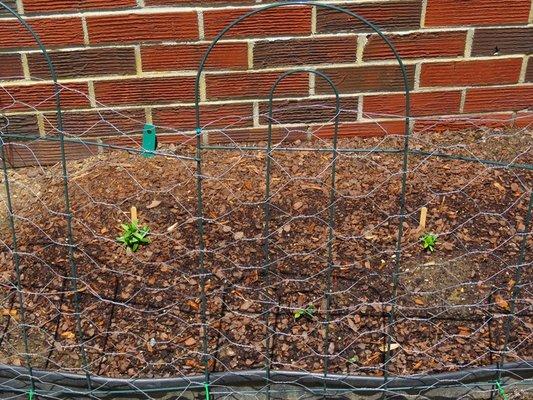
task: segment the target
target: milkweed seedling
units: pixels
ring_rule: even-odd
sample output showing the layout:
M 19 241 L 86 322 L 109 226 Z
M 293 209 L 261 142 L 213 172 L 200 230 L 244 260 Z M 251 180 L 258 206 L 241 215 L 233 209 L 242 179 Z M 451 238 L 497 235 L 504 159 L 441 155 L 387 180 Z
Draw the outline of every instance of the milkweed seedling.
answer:
M 303 317 L 306 317 L 311 319 L 316 311 L 316 307 L 312 304 L 310 304 L 305 308 L 297 309 L 294 313 L 294 319 L 297 320 Z
M 134 219 L 131 223 L 125 224 L 121 224 L 122 231 L 122 235 L 116 238 L 117 242 L 122 244 L 133 252 L 135 252 L 141 247 L 139 246 L 150 244 L 150 241 L 148 237 L 150 230 L 148 226 L 139 227 L 138 222 Z
M 438 238 L 438 236 L 432 233 L 427 233 L 422 236 L 420 240 L 422 243 L 422 248 L 427 251 L 432 252 L 434 252 Z

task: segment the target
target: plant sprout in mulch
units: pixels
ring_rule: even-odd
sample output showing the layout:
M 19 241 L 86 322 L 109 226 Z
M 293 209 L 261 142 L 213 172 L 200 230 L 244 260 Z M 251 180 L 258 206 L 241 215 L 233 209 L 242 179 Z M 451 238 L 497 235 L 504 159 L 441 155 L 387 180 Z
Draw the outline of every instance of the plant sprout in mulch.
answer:
M 422 236 L 420 240 L 422 244 L 422 248 L 426 251 L 427 251 L 431 253 L 435 251 L 436 244 L 438 239 L 438 236 L 432 233 L 427 233 Z
M 139 251 L 140 246 L 150 244 L 150 240 L 147 236 L 149 235 L 150 231 L 149 227 L 145 226 L 141 227 L 139 226 L 137 221 L 133 220 L 131 223 L 121 224 L 122 232 L 121 236 L 117 237 L 117 241 L 133 252 Z
M 298 320 L 303 317 L 307 318 L 312 319 L 316 311 L 316 307 L 312 304 L 310 304 L 304 308 L 297 309 L 294 313 L 294 320 Z

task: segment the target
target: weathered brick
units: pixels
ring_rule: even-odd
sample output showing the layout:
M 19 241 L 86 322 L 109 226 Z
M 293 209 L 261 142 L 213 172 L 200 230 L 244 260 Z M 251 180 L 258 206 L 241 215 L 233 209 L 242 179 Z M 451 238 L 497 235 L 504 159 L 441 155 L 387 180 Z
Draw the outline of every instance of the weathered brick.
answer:
M 10 8 L 15 11 L 17 11 L 17 9 L 16 0 L 6 0 L 2 2 L 7 5 Z M 12 17 L 13 15 L 3 7 L 0 7 L 0 18 L 7 17 Z
M 426 26 L 474 25 L 491 25 L 508 24 L 527 23 L 531 6 L 530 0 L 428 0 L 425 22 Z
M 177 144 L 177 143 L 186 145 L 195 146 L 196 144 L 196 135 L 185 133 L 176 132 L 171 134 L 162 134 L 158 135 L 158 144 Z M 102 142 L 108 145 L 117 146 L 120 148 L 138 148 L 142 142 L 142 135 L 129 135 L 131 136 L 110 137 L 102 139 Z M 104 148 L 104 151 L 113 151 L 113 148 Z
M 175 102 L 189 102 L 194 100 L 194 77 L 176 77 L 174 78 L 157 78 L 127 79 L 112 81 L 101 81 L 95 83 L 95 94 L 97 100 L 105 105 L 141 105 L 164 104 Z
M 67 112 L 62 114 L 63 128 L 63 133 L 68 136 L 84 138 L 91 137 L 101 137 L 117 135 L 128 135 L 139 134 L 142 132 L 145 122 L 145 115 L 144 110 L 125 110 L 115 111 L 107 110 L 99 111 Z M 58 133 L 56 114 L 45 114 L 45 121 L 44 125 L 46 134 L 53 135 Z
M 421 0 L 409 0 L 405 1 L 397 1 L 381 3 L 365 3 L 353 5 L 346 4 L 341 6 L 363 17 L 383 30 L 397 30 L 416 29 L 420 27 L 421 11 Z M 333 10 L 319 8 L 317 12 L 317 31 L 321 33 L 354 32 L 365 32 L 373 30 L 360 21 L 346 14 Z
M 267 98 L 272 86 L 279 77 L 279 73 L 265 73 L 255 72 L 253 73 L 240 73 L 209 75 L 206 76 L 207 94 L 208 100 L 217 100 L 226 99 Z M 282 81 L 276 90 L 275 97 L 300 96 L 304 96 L 308 94 L 309 80 L 307 73 L 302 73 L 289 76 Z
M 465 86 L 518 83 L 522 65 L 522 58 L 511 58 L 509 59 L 501 59 L 485 60 L 431 63 L 426 63 L 422 64 L 421 78 L 420 82 L 421 86 Z
M 473 115 L 460 115 L 444 116 L 436 118 L 425 118 L 416 120 L 413 131 L 416 133 L 426 133 L 468 130 L 474 130 L 488 127 L 495 128 L 502 128 L 512 126 L 514 121 L 514 113 L 510 112 L 508 113 Z
M 227 128 L 237 128 L 251 126 L 253 125 L 253 110 L 251 104 L 243 104 L 239 105 L 201 105 L 200 123 L 204 129 Z M 154 122 L 162 131 L 177 130 L 189 130 L 193 131 L 196 127 L 195 107 L 174 107 L 168 108 L 153 109 L 152 113 Z
M 488 56 L 498 54 L 529 54 L 533 53 L 533 28 L 525 28 L 481 29 L 476 29 L 475 32 L 473 42 L 472 55 L 477 56 Z
M 451 114 L 459 112 L 461 97 L 461 91 L 443 91 L 439 92 L 426 92 L 412 93 L 410 101 L 411 107 L 411 116 L 419 116 L 442 115 Z M 402 94 L 393 94 L 391 95 L 381 95 L 365 96 L 363 100 L 363 110 L 365 117 L 372 118 L 383 118 L 395 116 L 405 116 L 405 96 Z
M 507 110 L 518 111 L 531 108 L 533 104 L 533 85 L 498 88 L 475 88 L 467 90 L 464 112 L 506 111 Z
M 107 15 L 88 17 L 87 22 L 89 35 L 89 39 L 92 44 L 107 43 L 146 42 L 169 40 L 193 40 L 198 38 L 197 14 L 193 12 L 177 12 L 175 13 L 160 13 L 138 14 L 116 15 Z
M 0 87 L 0 104 L 2 104 L 3 111 L 9 111 L 50 110 L 55 109 L 55 92 L 53 84 L 37 84 L 33 85 Z M 75 108 L 89 106 L 88 91 L 87 83 L 72 83 L 59 86 L 60 94 L 62 108 Z
M 0 116 L 0 132 L 3 134 L 20 134 L 39 135 L 39 129 L 36 114 L 26 115 L 22 115 L 13 115 L 9 116 L 5 115 Z
M 224 37 L 240 37 L 244 38 L 253 37 L 266 37 L 290 35 L 303 35 L 311 33 L 311 7 L 291 7 L 281 7 L 261 12 L 246 19 L 231 29 Z M 237 18 L 246 14 L 251 9 L 235 9 L 231 10 L 213 10 L 204 12 L 204 25 L 205 35 L 208 39 L 216 36 L 219 32 L 231 23 Z
M 0 54 L 0 79 L 12 79 L 23 78 L 23 73 L 20 55 L 16 54 Z
M 94 76 L 107 75 L 116 75 L 133 74 L 136 72 L 134 48 L 108 48 L 106 49 L 94 49 L 71 51 L 51 52 L 49 53 L 57 74 L 61 78 L 70 78 Z M 50 72 L 47 64 L 42 54 L 38 53 L 28 55 L 29 68 L 31 76 L 45 79 L 50 78 Z
M 533 82 L 533 57 L 530 57 L 528 61 L 527 69 L 526 72 L 526 76 L 525 78 L 526 82 Z
M 222 132 L 210 132 L 208 138 L 210 144 L 240 143 L 247 142 L 255 143 L 256 142 L 265 142 L 268 138 L 268 132 L 267 128 L 260 127 L 262 128 L 252 128 L 237 130 L 226 130 Z M 306 139 L 307 135 L 307 126 L 302 126 L 300 127 L 283 128 L 281 127 L 273 127 L 272 132 L 272 140 L 274 144 L 289 143 L 298 140 Z
M 514 127 L 520 128 L 529 127 L 533 126 L 533 110 L 529 110 L 531 111 L 524 111 L 516 113 L 514 121 Z
M 34 13 L 70 12 L 104 9 L 123 9 L 129 7 L 136 7 L 136 0 L 115 0 L 111 1 L 103 0 L 23 0 L 24 8 L 25 13 L 29 14 Z
M 365 122 L 348 123 L 339 125 L 338 137 L 372 137 L 390 135 L 403 135 L 405 132 L 405 122 L 402 120 L 397 120 L 395 121 Z M 312 129 L 312 134 L 314 137 L 327 138 L 332 138 L 334 135 L 334 126 L 330 124 L 325 126 Z
M 52 141 L 44 139 L 39 139 L 30 142 L 26 141 L 17 143 L 9 143 L 7 147 L 7 158 L 9 165 L 16 168 L 21 167 L 53 165 L 61 162 L 61 149 L 59 141 Z M 75 160 L 85 158 L 97 154 L 97 147 L 74 143 L 66 142 L 64 146 L 64 150 L 67 161 Z
M 183 6 L 187 5 L 191 6 L 208 5 L 253 5 L 257 4 L 257 0 L 145 0 L 145 6 L 174 6 L 178 5 Z
M 197 70 L 201 60 L 209 45 L 199 44 L 180 44 L 178 45 L 169 45 L 143 46 L 141 50 L 143 71 L 149 71 Z M 247 43 L 241 43 L 219 43 L 214 47 L 207 60 L 206 69 L 248 69 L 248 48 Z
M 342 37 L 318 38 L 308 39 L 297 39 L 266 41 L 259 42 L 254 45 L 254 68 L 265 68 L 289 65 L 296 65 L 356 62 L 357 42 L 357 38 L 353 37 Z
M 314 123 L 333 121 L 336 113 L 336 103 L 335 99 L 306 99 L 304 100 L 291 100 L 277 101 L 273 102 L 273 117 L 272 121 L 273 125 L 277 124 Z M 339 122 L 347 122 L 357 120 L 358 106 L 358 98 L 341 98 L 339 120 Z M 265 125 L 268 124 L 269 106 L 268 102 L 260 103 L 260 123 Z
M 373 91 L 399 91 L 404 90 L 403 80 L 400 67 L 395 65 L 385 65 L 381 66 L 370 66 L 337 68 L 320 70 L 331 78 L 334 83 L 341 94 L 346 94 Z M 331 87 L 322 79 L 317 79 L 316 84 L 316 94 L 331 94 Z M 406 69 L 409 89 L 413 87 L 414 67 L 408 65 Z
M 425 58 L 462 56 L 464 53 L 466 38 L 466 32 L 454 31 L 450 32 L 420 32 L 403 35 L 389 35 L 388 37 L 395 47 L 401 57 L 405 59 L 414 58 Z M 369 37 L 364 50 L 364 60 L 388 59 L 394 59 L 394 54 L 388 45 L 377 35 L 373 35 Z
M 84 43 L 82 24 L 80 18 L 71 17 L 67 18 L 52 18 L 48 19 L 42 18 L 31 18 L 26 20 L 39 36 L 43 43 L 47 48 L 56 47 L 62 45 L 80 45 Z M 0 19 L 0 49 L 15 48 L 17 50 L 22 47 L 37 47 L 35 40 L 23 27 L 19 22 L 11 19 Z

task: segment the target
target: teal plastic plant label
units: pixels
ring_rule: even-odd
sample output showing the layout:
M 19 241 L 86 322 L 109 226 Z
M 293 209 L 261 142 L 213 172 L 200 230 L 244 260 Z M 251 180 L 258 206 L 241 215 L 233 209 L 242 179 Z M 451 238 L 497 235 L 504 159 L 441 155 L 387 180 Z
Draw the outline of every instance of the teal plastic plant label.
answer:
M 157 143 L 156 128 L 153 124 L 146 124 L 143 130 L 142 149 L 142 153 L 143 157 L 150 158 L 154 157 L 155 155 L 154 153 L 157 147 Z

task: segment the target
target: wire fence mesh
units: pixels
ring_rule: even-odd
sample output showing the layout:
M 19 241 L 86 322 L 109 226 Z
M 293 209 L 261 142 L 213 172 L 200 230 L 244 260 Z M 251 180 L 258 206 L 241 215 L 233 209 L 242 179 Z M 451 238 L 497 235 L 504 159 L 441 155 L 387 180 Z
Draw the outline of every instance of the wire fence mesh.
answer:
M 488 117 L 418 117 L 405 123 L 405 113 L 364 112 L 350 96 L 317 96 L 307 100 L 280 99 L 265 101 L 252 114 L 240 113 L 202 120 L 202 105 L 188 129 L 181 128 L 182 120 L 157 127 L 159 146 L 147 159 L 138 134 L 146 120 L 138 111 L 107 107 L 69 84 L 56 84 L 47 95 L 28 96 L 5 84 L 0 90 L 11 100 L 1 106 L 3 185 L 0 212 L 1 305 L 0 388 L 2 398 L 311 398 L 529 398 L 532 378 L 531 239 L 533 169 L 532 130 L 527 118 Z M 57 92 L 66 103 L 82 100 L 95 105 L 98 117 L 82 121 L 75 112 L 42 113 L 43 108 L 53 110 Z M 45 135 L 13 133 L 23 114 L 38 112 Z M 144 226 L 149 242 L 129 250 L 116 241 L 137 220 L 132 237 L 142 242 Z M 285 74 L 316 75 L 313 70 L 295 70 Z

